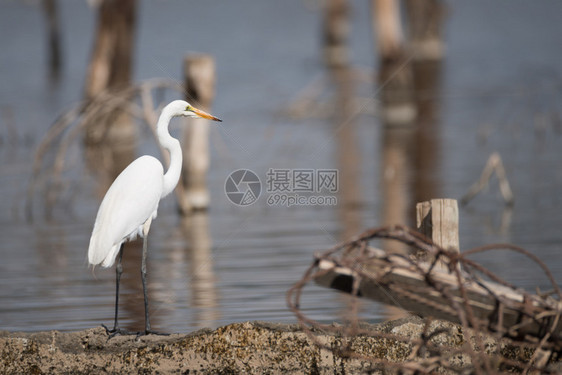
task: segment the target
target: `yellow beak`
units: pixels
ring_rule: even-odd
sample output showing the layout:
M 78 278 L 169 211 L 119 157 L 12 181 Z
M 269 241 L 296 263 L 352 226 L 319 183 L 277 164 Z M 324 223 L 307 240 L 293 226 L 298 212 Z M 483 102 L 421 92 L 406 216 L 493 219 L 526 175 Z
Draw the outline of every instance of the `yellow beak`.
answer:
M 222 120 L 203 111 L 193 107 L 191 107 L 190 110 L 197 115 L 202 118 L 203 118 L 215 121 L 222 122 Z

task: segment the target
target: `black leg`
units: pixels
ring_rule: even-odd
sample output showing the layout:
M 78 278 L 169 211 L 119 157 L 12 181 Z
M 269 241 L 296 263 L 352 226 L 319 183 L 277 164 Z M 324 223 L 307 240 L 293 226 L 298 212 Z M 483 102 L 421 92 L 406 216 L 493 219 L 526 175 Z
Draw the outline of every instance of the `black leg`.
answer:
M 149 318 L 149 312 L 148 293 L 146 277 L 147 272 L 146 268 L 147 252 L 147 233 L 143 240 L 143 247 L 141 269 L 141 274 L 143 289 L 144 296 L 145 314 L 145 330 L 144 334 L 149 335 L 147 334 L 167 335 L 169 334 L 152 331 Z M 142 333 L 137 334 L 142 336 Z
M 123 270 L 122 264 L 122 260 L 124 244 L 121 244 L 118 256 L 118 262 L 116 266 L 116 289 L 115 306 L 114 327 L 110 331 L 106 326 L 102 324 L 108 334 L 110 338 L 118 334 L 132 334 L 132 332 L 124 331 L 119 328 L 118 319 L 119 293 L 119 289 L 120 281 Z
M 119 329 L 118 320 L 119 293 L 119 288 L 121 276 L 123 271 L 122 262 L 123 250 L 124 244 L 121 244 L 118 257 L 118 262 L 116 266 L 116 290 L 115 307 L 115 311 L 114 324 L 113 331 L 117 331 Z
M 147 247 L 147 235 L 145 235 L 143 239 L 143 250 L 142 255 L 141 272 L 141 276 L 144 296 L 145 318 L 145 332 L 146 334 L 150 333 L 151 329 L 149 317 L 148 294 L 146 282 L 146 273 L 147 273 L 146 269 Z

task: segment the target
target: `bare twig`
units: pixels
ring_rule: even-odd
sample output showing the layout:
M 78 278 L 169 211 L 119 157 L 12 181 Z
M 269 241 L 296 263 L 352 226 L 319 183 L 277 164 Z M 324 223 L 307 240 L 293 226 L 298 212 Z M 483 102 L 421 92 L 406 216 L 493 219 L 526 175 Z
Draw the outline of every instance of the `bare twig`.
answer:
M 460 204 L 465 205 L 487 186 L 494 171 L 496 173 L 499 183 L 499 188 L 506 205 L 511 206 L 514 202 L 514 197 L 499 153 L 493 152 L 489 158 L 478 181 L 471 186 L 466 194 L 461 199 Z
M 105 91 L 89 100 L 79 103 L 59 117 L 53 124 L 39 145 L 34 157 L 32 178 L 28 186 L 25 211 L 28 221 L 32 221 L 33 213 L 33 197 L 40 190 L 45 198 L 46 212 L 50 212 L 65 186 L 62 179 L 62 175 L 65 168 L 69 148 L 89 124 L 99 124 L 92 139 L 101 142 L 104 138 L 111 123 L 111 116 L 118 110 L 127 110 L 135 118 L 143 120 L 155 129 L 157 118 L 153 107 L 152 92 L 163 90 L 173 90 L 182 94 L 184 88 L 174 80 L 160 79 L 153 79 L 119 90 Z M 140 97 L 141 110 L 136 110 L 129 105 L 135 102 Z M 47 156 L 54 151 L 54 157 L 51 161 Z M 164 159 L 168 156 L 163 153 Z

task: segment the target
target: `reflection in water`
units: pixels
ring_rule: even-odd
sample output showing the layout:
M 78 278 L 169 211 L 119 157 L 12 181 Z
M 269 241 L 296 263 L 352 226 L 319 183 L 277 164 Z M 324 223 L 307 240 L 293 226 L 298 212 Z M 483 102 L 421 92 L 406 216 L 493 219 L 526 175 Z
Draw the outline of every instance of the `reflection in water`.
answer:
M 332 132 L 336 135 L 337 145 L 337 166 L 339 175 L 338 210 L 340 225 L 340 241 L 346 241 L 362 231 L 361 212 L 362 193 L 360 187 L 361 157 L 356 132 L 356 120 L 358 112 L 354 105 L 355 99 L 355 70 L 349 65 L 348 50 L 349 18 L 349 5 L 347 0 L 330 0 L 326 5 L 324 17 L 324 60 L 332 83 L 336 92 L 334 103 L 334 111 Z M 338 297 L 345 308 L 341 310 L 341 319 L 345 321 L 356 316 L 364 305 L 362 300 L 346 295 L 339 294 Z
M 329 0 L 324 5 L 322 32 L 324 62 L 332 84 L 335 88 L 336 94 L 334 102 L 333 131 L 337 137 L 337 155 L 339 178 L 339 189 L 338 208 L 342 230 L 340 240 L 345 241 L 362 230 L 359 209 L 361 200 L 360 181 L 360 160 L 358 144 L 356 138 L 355 119 L 357 112 L 354 107 L 354 72 L 349 63 L 348 41 L 350 28 L 349 22 L 350 7 L 347 0 Z
M 439 86 L 440 63 L 436 62 L 387 61 L 382 62 L 379 78 L 381 88 L 382 140 L 382 193 L 383 221 L 385 225 L 403 224 L 409 226 L 413 225 L 415 203 L 434 198 L 439 198 L 438 187 L 440 182 L 436 174 L 439 151 L 439 142 L 436 92 Z M 403 253 L 408 251 L 405 245 L 392 241 L 384 241 L 383 246 L 388 251 Z M 395 308 L 388 308 L 386 317 L 394 319 L 403 316 L 404 312 Z
M 467 206 L 463 208 L 465 213 L 478 219 L 478 224 L 487 230 L 485 231 L 507 239 L 510 234 L 510 229 L 513 216 L 513 206 L 507 205 L 503 205 L 501 211 L 494 209 L 490 212 L 482 212 L 479 208 L 475 208 Z M 494 205 L 486 205 L 487 210 Z
M 380 182 L 381 180 L 382 221 L 384 225 L 409 224 L 412 215 L 407 214 L 411 211 L 411 178 L 413 162 L 412 146 L 414 141 L 414 129 L 415 110 L 412 100 L 410 67 L 408 62 L 400 64 L 395 61 L 382 61 L 379 77 L 381 88 L 380 110 L 382 115 L 382 138 L 381 158 L 382 164 Z M 383 248 L 388 252 L 406 253 L 407 249 L 405 245 L 396 241 L 382 241 Z M 387 319 L 397 319 L 406 315 L 405 311 L 397 307 L 387 306 L 385 310 Z
M 95 179 L 99 184 L 96 190 L 101 198 L 118 175 L 134 160 L 136 147 L 136 133 L 133 122 L 129 115 L 119 110 L 115 117 L 111 116 L 102 118 L 109 123 L 100 123 L 99 126 L 88 126 L 84 144 L 85 163 L 89 170 L 96 176 Z M 119 122 L 108 122 L 117 119 L 119 119 Z
M 341 231 L 339 240 L 344 241 L 354 236 L 362 230 L 361 217 L 359 208 L 361 200 L 360 181 L 360 157 L 356 134 L 355 120 L 357 113 L 354 107 L 354 69 L 349 65 L 348 50 L 349 18 L 349 5 L 347 0 L 330 0 L 325 5 L 323 23 L 323 45 L 324 61 L 332 83 L 335 88 L 336 94 L 333 105 L 334 111 L 332 132 L 336 135 L 337 147 L 337 164 L 339 176 L 338 209 Z M 350 318 L 350 312 L 361 306 L 360 302 L 347 295 L 337 295 L 341 302 L 346 308 L 341 310 L 343 321 Z
M 68 266 L 68 249 L 65 243 L 65 239 L 66 233 L 62 227 L 53 225 L 46 228 L 42 228 L 40 227 L 34 228 L 35 235 L 33 238 L 35 246 L 35 256 L 39 261 L 40 268 L 37 270 L 40 274 L 52 272 L 54 270 L 63 269 Z
M 439 188 L 442 184 L 437 172 L 440 168 L 440 119 L 439 93 L 441 81 L 441 61 L 415 61 L 412 65 L 414 82 L 416 113 L 416 129 L 414 149 L 415 156 L 414 161 L 413 188 L 414 202 L 420 202 L 436 198 L 443 198 Z
M 182 218 L 182 233 L 189 246 L 185 251 L 187 252 L 189 268 L 187 278 L 191 295 L 191 308 L 196 308 L 196 313 L 193 315 L 195 323 L 198 327 L 214 326 L 216 321 L 220 320 L 220 314 L 217 308 L 219 300 L 214 271 L 211 239 L 209 233 L 208 215 L 207 212 L 199 211 Z
M 334 131 L 337 135 L 337 153 L 339 177 L 339 195 L 338 206 L 342 230 L 340 240 L 347 240 L 361 231 L 362 227 L 359 207 L 361 202 L 360 176 L 361 160 L 356 134 L 355 122 L 356 112 L 353 107 L 354 94 L 353 75 L 352 68 L 342 67 L 330 69 L 331 78 L 336 88 L 336 109 L 334 119 Z
M 119 321 L 121 326 L 126 329 L 136 331 L 143 331 L 145 326 L 144 317 L 144 303 L 142 285 L 140 272 L 141 268 L 142 254 L 142 239 L 125 243 L 122 262 L 123 268 L 123 272 L 120 283 L 119 308 Z M 148 262 L 147 269 L 147 277 L 149 300 L 150 302 L 151 286 L 151 269 L 150 262 Z M 155 327 L 159 327 L 159 320 L 156 314 L 150 314 L 151 324 Z M 151 251 L 150 235 L 148 241 L 149 258 Z M 113 310 L 111 310 L 111 316 L 113 317 Z M 112 324 L 111 320 L 108 324 Z
M 382 161 L 383 165 L 381 178 L 382 186 L 381 192 L 383 196 L 382 202 L 383 214 L 383 225 L 403 224 L 407 225 L 411 223 L 412 219 L 409 213 L 412 212 L 411 191 L 411 181 L 413 157 L 412 148 L 415 132 L 413 127 L 395 127 L 386 125 L 383 127 L 382 142 Z M 393 240 L 385 244 L 385 247 L 394 251 L 399 251 L 402 245 Z
M 380 109 L 382 124 L 382 153 L 381 184 L 383 225 L 406 224 L 411 223 L 411 215 L 407 215 L 412 206 L 410 193 L 413 159 L 412 146 L 414 142 L 415 126 L 415 107 L 413 101 L 411 66 L 408 61 L 398 60 L 382 60 L 379 74 L 380 100 Z M 405 252 L 404 246 L 396 241 L 386 241 L 382 244 L 388 251 Z
M 333 131 L 337 136 L 337 157 L 339 176 L 338 209 L 341 231 L 339 240 L 344 241 L 356 235 L 362 231 L 360 204 L 361 204 L 360 173 L 361 163 L 359 147 L 356 136 L 355 118 L 357 114 L 353 107 L 354 97 L 354 84 L 353 70 L 348 66 L 340 66 L 329 69 L 330 77 L 336 89 L 335 111 Z M 342 319 L 346 320 L 354 316 L 356 311 L 362 307 L 362 301 L 341 293 L 338 297 L 346 308 L 342 310 Z
M 394 71 L 391 66 L 381 69 L 381 83 L 387 83 L 381 89 L 381 111 L 383 115 L 382 156 L 383 165 L 382 172 L 383 212 L 384 224 L 399 224 L 412 225 L 414 216 L 414 203 L 440 197 L 439 187 L 440 183 L 437 173 L 438 168 L 440 144 L 437 92 L 439 88 L 440 66 L 439 62 L 414 62 L 403 67 L 406 75 L 401 77 L 401 73 Z M 408 78 L 409 72 L 413 72 L 412 80 Z M 387 246 L 400 246 L 390 242 Z M 383 80 L 386 74 L 390 74 L 389 78 Z M 391 82 L 396 78 L 398 82 Z
M 45 19 L 47 27 L 48 43 L 48 60 L 49 82 L 55 85 L 59 83 L 60 79 L 62 60 L 60 24 L 59 20 L 58 3 L 56 0 L 43 0 L 42 2 Z

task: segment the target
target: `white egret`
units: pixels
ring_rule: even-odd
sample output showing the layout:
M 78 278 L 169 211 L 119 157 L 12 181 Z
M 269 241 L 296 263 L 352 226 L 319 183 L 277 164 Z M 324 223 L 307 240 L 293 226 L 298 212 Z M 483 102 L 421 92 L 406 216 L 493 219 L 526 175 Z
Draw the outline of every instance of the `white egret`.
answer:
M 217 121 L 221 120 L 192 106 L 186 102 L 179 99 L 168 104 L 162 111 L 157 124 L 157 134 L 159 142 L 170 154 L 170 165 L 168 171 L 164 174 L 164 169 L 159 160 L 151 156 L 144 155 L 134 161 L 120 173 L 108 190 L 99 208 L 90 240 L 88 254 L 89 264 L 93 266 L 111 267 L 119 255 L 116 270 L 116 288 L 114 328 L 110 330 L 106 328 L 109 334 L 113 335 L 127 332 L 119 328 L 118 319 L 119 285 L 122 269 L 123 246 L 126 241 L 130 241 L 139 236 L 143 237 L 143 245 L 141 275 L 144 295 L 145 319 L 145 334 L 151 333 L 148 308 L 148 297 L 146 279 L 147 237 L 152 220 L 156 217 L 159 201 L 174 190 L 179 180 L 182 163 L 182 153 L 179 141 L 171 136 L 168 130 L 168 126 L 172 118 L 178 116 L 202 118 Z

